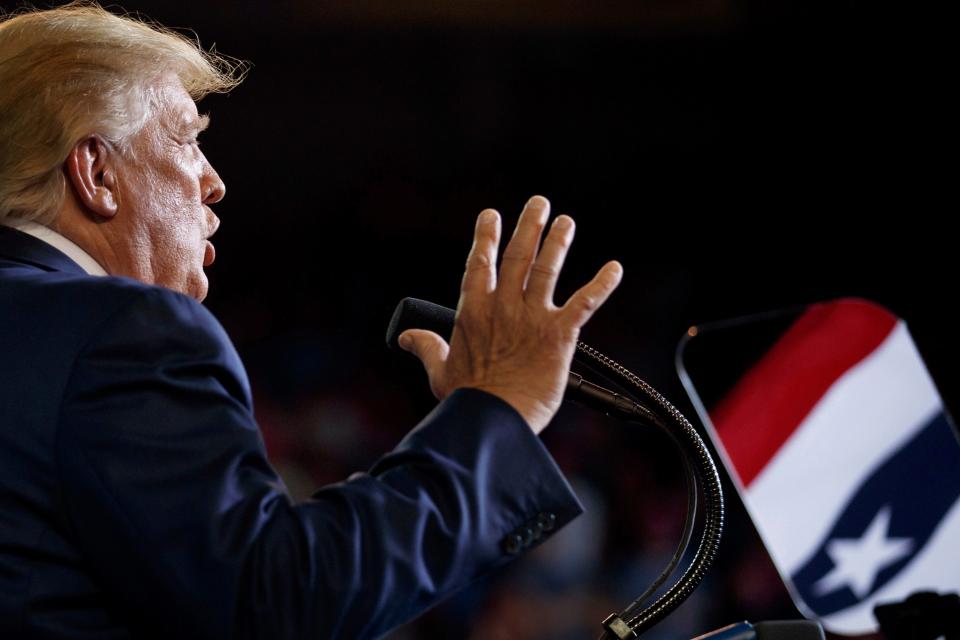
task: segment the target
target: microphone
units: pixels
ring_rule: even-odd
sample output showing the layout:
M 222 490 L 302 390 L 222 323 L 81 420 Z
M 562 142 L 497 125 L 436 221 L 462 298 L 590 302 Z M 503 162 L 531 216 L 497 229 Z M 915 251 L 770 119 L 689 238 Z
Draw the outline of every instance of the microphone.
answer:
M 399 335 L 409 329 L 424 329 L 432 331 L 449 340 L 454 328 L 455 310 L 430 302 L 414 298 L 404 298 L 398 305 L 392 317 L 387 330 L 386 339 L 388 346 L 395 350 L 401 350 L 398 343 Z M 564 399 L 574 401 L 612 416 L 630 419 L 649 418 L 650 412 L 646 408 L 629 398 L 586 380 L 579 374 L 570 371 L 565 392 Z

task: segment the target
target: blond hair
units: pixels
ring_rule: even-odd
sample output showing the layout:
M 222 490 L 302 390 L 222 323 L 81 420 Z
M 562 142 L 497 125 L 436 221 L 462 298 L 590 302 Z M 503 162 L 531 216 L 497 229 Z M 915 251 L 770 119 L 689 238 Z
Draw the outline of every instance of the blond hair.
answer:
M 56 218 L 62 205 L 66 183 L 62 167 L 71 149 L 87 135 L 98 134 L 123 150 L 126 140 L 143 126 L 151 115 L 150 86 L 164 75 L 174 73 L 195 102 L 211 92 L 227 92 L 241 82 L 248 65 L 203 48 L 185 36 L 139 18 L 112 14 L 94 3 L 84 0 L 46 11 L 31 10 L 0 19 L 0 221 L 31 220 L 50 225 Z

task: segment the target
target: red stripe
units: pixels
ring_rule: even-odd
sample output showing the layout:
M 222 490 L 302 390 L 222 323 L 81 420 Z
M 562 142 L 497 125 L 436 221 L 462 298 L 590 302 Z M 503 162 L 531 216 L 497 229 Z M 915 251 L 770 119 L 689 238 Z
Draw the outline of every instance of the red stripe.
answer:
M 745 488 L 752 482 L 839 377 L 875 350 L 888 336 L 897 322 L 896 316 L 874 303 L 857 299 L 843 299 L 811 305 L 760 360 L 745 375 L 710 414 L 723 446 Z

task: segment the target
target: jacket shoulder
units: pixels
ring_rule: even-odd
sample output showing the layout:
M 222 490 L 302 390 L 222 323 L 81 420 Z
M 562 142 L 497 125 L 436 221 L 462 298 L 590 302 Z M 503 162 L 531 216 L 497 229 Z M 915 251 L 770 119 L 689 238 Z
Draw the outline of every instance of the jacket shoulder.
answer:
M 0 350 L 8 355 L 3 377 L 17 378 L 17 370 L 39 369 L 45 371 L 48 382 L 55 371 L 65 375 L 79 356 L 105 350 L 128 353 L 141 359 L 162 358 L 170 354 L 212 354 L 246 384 L 243 368 L 230 340 L 220 324 L 206 308 L 188 296 L 160 287 L 121 277 L 100 277 L 63 273 L 46 273 L 35 271 L 11 277 L 0 272 L 0 309 L 10 313 L 0 313 Z
M 85 304 L 102 308 L 97 325 L 90 328 L 88 342 L 80 348 L 79 358 L 104 358 L 110 361 L 116 360 L 115 354 L 126 354 L 122 359 L 156 363 L 189 362 L 205 362 L 229 372 L 239 385 L 235 391 L 249 403 L 250 391 L 244 368 L 232 343 L 222 326 L 209 310 L 191 297 L 162 287 L 149 285 L 126 278 L 105 277 L 92 282 L 87 278 L 77 294 L 82 296 Z
M 206 308 L 192 298 L 162 287 L 146 284 L 130 278 L 110 276 L 100 277 L 63 273 L 34 273 L 21 277 L 0 279 L 0 307 L 18 309 L 25 329 L 30 328 L 33 334 L 50 334 L 62 329 L 78 339 L 95 334 L 116 315 L 130 315 L 143 318 L 143 327 L 148 333 L 170 333 L 171 323 L 180 327 L 191 326 L 205 329 L 222 341 L 229 342 L 220 324 Z M 152 323 L 147 321 L 151 316 L 156 320 Z

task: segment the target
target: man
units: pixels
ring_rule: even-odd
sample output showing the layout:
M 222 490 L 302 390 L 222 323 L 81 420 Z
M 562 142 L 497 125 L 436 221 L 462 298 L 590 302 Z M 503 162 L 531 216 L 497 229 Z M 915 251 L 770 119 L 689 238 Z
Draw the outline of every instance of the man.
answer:
M 554 284 L 574 232 L 571 218 L 557 217 L 538 250 L 549 213 L 547 200 L 535 196 L 526 206 L 496 274 L 500 221 L 492 209 L 481 213 L 463 281 L 456 328 L 450 344 L 428 331 L 408 330 L 400 343 L 422 360 L 439 406 L 372 469 L 294 505 L 266 459 L 241 362 L 219 324 L 202 306 L 218 220 L 209 207 L 224 197 L 225 187 L 196 144 L 206 122 L 193 103 L 207 93 L 236 87 L 243 70 L 169 32 L 80 3 L 51 11 L 25 13 L 0 23 L 0 366 L 0 638 L 366 638 L 380 635 L 541 540 L 580 512 L 579 503 L 536 437 L 559 407 L 578 331 L 618 284 L 621 268 L 611 262 L 560 308 L 553 305 Z

